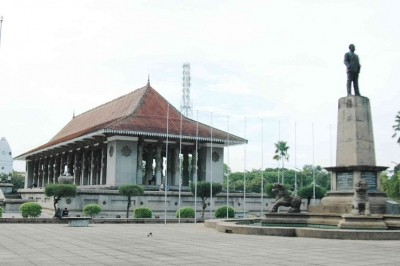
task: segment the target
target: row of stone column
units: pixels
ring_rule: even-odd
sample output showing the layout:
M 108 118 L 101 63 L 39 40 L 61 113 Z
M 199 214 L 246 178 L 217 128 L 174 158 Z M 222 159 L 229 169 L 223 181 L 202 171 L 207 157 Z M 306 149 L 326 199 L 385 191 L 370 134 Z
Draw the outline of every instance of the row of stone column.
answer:
M 179 178 L 182 177 L 182 186 L 189 186 L 189 165 L 191 165 L 192 176 L 197 176 L 197 154 L 193 146 L 183 148 L 181 152 L 182 159 L 180 156 L 180 147 L 176 145 L 168 145 L 168 156 L 166 156 L 167 149 L 164 144 L 159 143 L 155 144 L 151 143 L 151 144 L 139 141 L 138 145 L 137 174 L 137 180 L 142 180 L 141 183 L 146 185 L 151 184 L 159 185 L 165 181 L 165 173 L 167 177 L 167 183 L 171 185 L 179 185 Z M 143 177 L 142 175 L 143 162 L 145 162 L 145 172 Z M 181 158 L 182 160 L 182 176 L 180 176 L 181 165 Z M 168 160 L 165 168 L 164 159 Z M 152 165 L 155 161 L 155 167 Z M 190 154 L 192 155 L 190 160 Z
M 106 146 L 94 147 L 93 148 L 77 150 L 72 152 L 65 152 L 57 155 L 38 158 L 28 161 L 28 169 L 27 173 L 29 176 L 29 167 L 32 172 L 32 184 L 27 184 L 27 187 L 31 186 L 42 187 L 50 183 L 56 183 L 59 176 L 65 172 L 67 172 L 74 177 L 75 184 L 82 186 L 85 185 L 97 185 L 106 184 L 106 167 L 107 165 Z M 28 177 L 28 183 L 30 178 Z

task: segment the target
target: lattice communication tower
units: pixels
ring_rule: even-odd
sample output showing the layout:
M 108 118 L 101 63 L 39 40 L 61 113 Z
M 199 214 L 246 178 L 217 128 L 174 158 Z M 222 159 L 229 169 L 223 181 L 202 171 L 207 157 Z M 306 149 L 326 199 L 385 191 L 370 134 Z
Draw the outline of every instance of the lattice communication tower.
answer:
M 190 84 L 191 86 L 190 79 L 190 65 L 189 63 L 185 63 L 184 65 L 183 63 L 183 79 L 182 86 L 183 84 L 182 93 L 182 99 L 181 110 L 182 114 L 189 118 L 192 118 L 192 105 L 190 99 Z

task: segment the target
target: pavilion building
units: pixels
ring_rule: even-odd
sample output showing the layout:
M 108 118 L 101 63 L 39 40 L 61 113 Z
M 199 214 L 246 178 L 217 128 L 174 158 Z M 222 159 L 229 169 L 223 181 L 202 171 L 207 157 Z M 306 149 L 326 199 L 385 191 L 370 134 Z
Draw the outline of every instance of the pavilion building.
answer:
M 43 187 L 49 183 L 56 183 L 58 178 L 62 173 L 67 172 L 74 177 L 75 183 L 79 186 L 102 187 L 117 186 L 125 184 L 159 185 L 165 182 L 171 185 L 178 185 L 181 177 L 183 186 L 189 185 L 189 179 L 210 181 L 223 183 L 224 146 L 244 144 L 247 140 L 198 122 L 184 116 L 156 91 L 152 88 L 148 82 L 146 86 L 76 116 L 67 124 L 47 143 L 18 156 L 14 159 L 26 161 L 25 189 L 34 186 Z

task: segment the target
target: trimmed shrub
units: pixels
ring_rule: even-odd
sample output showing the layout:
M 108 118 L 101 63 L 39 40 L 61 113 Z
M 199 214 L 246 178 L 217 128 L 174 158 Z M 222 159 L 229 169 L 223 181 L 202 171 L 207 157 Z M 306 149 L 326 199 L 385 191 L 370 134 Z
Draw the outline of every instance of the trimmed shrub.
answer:
M 0 207 L 0 219 L 2 216 L 2 211 L 3 211 L 2 207 Z
M 83 214 L 86 215 L 90 215 L 93 219 L 93 217 L 101 212 L 101 207 L 97 204 L 89 204 L 85 206 L 84 206 L 83 210 Z
M 41 214 L 42 206 L 39 204 L 35 202 L 26 202 L 21 205 L 19 209 L 20 209 L 22 217 L 26 218 L 31 217 L 39 217 Z
M 220 206 L 222 207 L 218 207 L 215 212 L 215 217 L 218 218 L 226 218 L 227 216 L 226 211 L 227 213 L 227 206 Z M 228 218 L 234 218 L 235 212 L 235 210 L 231 207 L 229 205 L 228 210 Z
M 179 219 L 179 212 L 180 214 L 180 218 L 194 218 L 195 216 L 195 212 L 194 208 L 190 207 L 183 207 L 178 210 L 177 210 L 175 215 L 177 219 L 178 217 Z
M 152 218 L 152 210 L 150 208 L 144 207 L 139 207 L 134 210 L 134 218 Z

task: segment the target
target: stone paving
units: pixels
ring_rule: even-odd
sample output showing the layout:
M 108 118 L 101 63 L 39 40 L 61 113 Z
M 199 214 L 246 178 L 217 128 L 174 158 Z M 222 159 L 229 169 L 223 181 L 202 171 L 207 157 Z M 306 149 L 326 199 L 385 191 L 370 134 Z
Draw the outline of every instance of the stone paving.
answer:
M 202 223 L 192 224 L 92 224 L 88 227 L 69 227 L 64 224 L 0 224 L 0 266 L 17 265 L 130 265 L 297 265 L 400 265 L 400 241 L 362 241 L 275 237 L 265 236 L 230 234 L 220 233 L 213 229 L 204 227 Z M 147 236 L 151 232 L 153 237 Z

